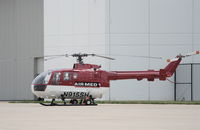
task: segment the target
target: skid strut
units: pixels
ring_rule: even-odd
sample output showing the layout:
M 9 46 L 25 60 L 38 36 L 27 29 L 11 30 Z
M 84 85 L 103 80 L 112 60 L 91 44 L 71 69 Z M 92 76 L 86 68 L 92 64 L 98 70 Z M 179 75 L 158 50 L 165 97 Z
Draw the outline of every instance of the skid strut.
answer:
M 59 103 L 54 103 L 55 99 L 52 99 L 51 103 L 50 104 L 48 103 L 40 103 L 41 105 L 46 106 L 96 106 L 97 105 L 94 100 L 95 99 L 91 97 L 93 96 L 90 96 L 84 99 L 81 99 L 79 103 L 78 104 L 78 100 L 77 99 L 73 99 L 69 101 L 71 102 L 68 104 L 66 103 L 65 98 L 62 94 L 61 97 L 61 98 L 63 102 L 63 104 Z

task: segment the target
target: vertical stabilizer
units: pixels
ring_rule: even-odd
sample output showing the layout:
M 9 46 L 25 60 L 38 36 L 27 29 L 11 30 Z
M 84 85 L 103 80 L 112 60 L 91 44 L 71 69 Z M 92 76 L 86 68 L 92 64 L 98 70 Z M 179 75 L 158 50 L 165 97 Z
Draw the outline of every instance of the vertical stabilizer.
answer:
M 166 74 L 167 77 L 171 77 L 180 63 L 182 59 L 183 58 L 178 58 L 172 61 L 166 66 L 164 70 L 165 70 Z

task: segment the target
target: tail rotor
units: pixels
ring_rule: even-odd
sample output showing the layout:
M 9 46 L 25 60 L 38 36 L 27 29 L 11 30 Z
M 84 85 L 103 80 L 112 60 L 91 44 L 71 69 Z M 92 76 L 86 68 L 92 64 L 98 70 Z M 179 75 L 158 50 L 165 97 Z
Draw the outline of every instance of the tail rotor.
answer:
M 200 51 L 198 50 L 190 53 L 188 53 L 184 55 L 180 54 L 176 56 L 176 57 L 171 59 L 167 59 L 167 62 L 177 61 L 176 60 L 188 57 L 200 54 Z

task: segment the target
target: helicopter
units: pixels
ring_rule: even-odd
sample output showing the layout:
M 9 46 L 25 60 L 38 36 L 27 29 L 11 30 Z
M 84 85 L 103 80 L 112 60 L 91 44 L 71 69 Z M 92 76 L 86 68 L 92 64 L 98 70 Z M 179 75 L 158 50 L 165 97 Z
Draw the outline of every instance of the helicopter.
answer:
M 70 56 L 77 58 L 77 63 L 74 64 L 72 69 L 64 69 L 50 70 L 43 72 L 36 77 L 32 82 L 31 89 L 33 94 L 37 96 L 39 100 L 40 99 L 51 99 L 50 104 L 46 104 L 42 103 L 41 104 L 46 106 L 50 106 L 59 105 L 55 103 L 55 99 L 60 99 L 63 101 L 63 105 L 98 105 L 95 103 L 95 99 L 100 98 L 105 94 L 108 90 L 110 86 L 110 80 L 114 80 L 135 79 L 139 81 L 145 79 L 148 81 L 153 81 L 156 79 L 163 81 L 172 76 L 178 66 L 183 58 L 195 55 L 200 54 L 200 51 L 194 51 L 196 52 L 189 53 L 185 55 L 180 55 L 182 54 L 177 55 L 174 59 L 168 59 L 169 64 L 163 69 L 158 70 L 136 71 L 110 71 L 102 70 L 100 65 L 91 64 L 87 64 L 83 62 L 83 57 L 94 56 L 104 58 L 111 60 L 115 59 L 110 57 L 100 55 L 92 54 L 81 53 L 77 53 L 70 55 L 66 54 L 61 56 L 69 57 Z M 68 98 L 70 101 L 68 104 L 66 101 Z

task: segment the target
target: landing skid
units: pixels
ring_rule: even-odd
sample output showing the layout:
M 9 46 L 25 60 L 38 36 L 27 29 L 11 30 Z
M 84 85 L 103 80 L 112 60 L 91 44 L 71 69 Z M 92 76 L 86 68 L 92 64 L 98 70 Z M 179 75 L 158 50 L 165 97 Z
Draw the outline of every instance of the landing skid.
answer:
M 64 95 L 61 95 L 61 98 L 63 102 L 63 104 L 61 103 L 57 103 L 53 102 L 56 100 L 54 99 L 52 99 L 51 103 L 40 103 L 41 105 L 46 106 L 97 106 L 97 104 L 95 102 L 94 98 L 92 98 L 91 94 L 90 96 L 85 98 L 86 99 L 81 99 L 79 103 L 77 99 L 71 99 L 69 103 L 68 104 L 66 103 Z
M 44 103 L 40 103 L 41 105 L 46 106 L 97 106 L 99 104 L 88 104 L 90 105 L 82 104 L 64 104 L 56 103 L 50 104 Z

